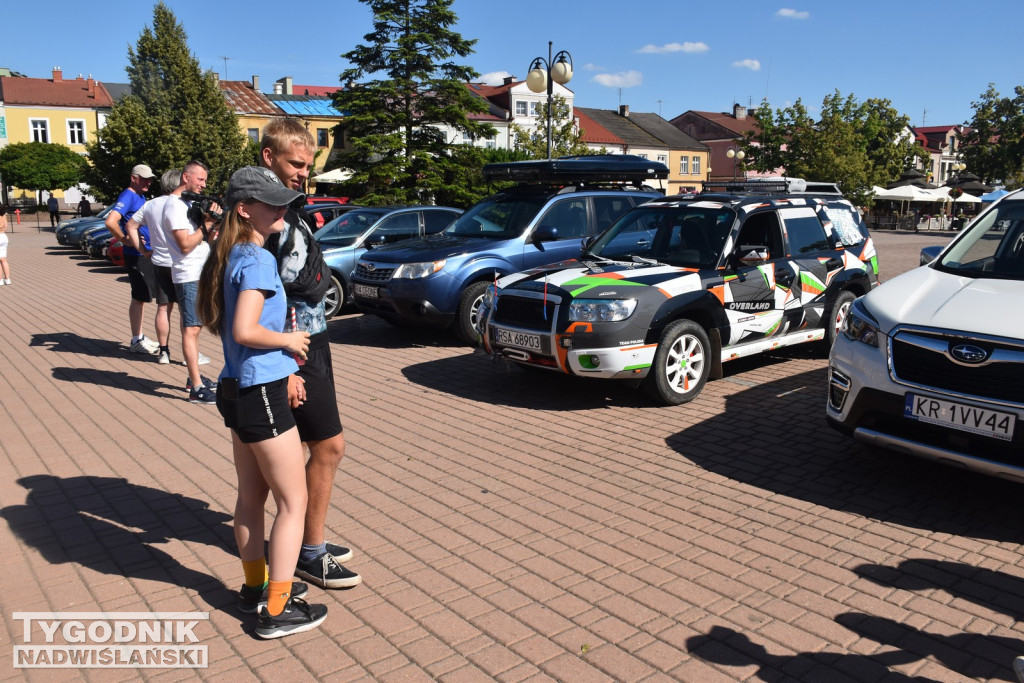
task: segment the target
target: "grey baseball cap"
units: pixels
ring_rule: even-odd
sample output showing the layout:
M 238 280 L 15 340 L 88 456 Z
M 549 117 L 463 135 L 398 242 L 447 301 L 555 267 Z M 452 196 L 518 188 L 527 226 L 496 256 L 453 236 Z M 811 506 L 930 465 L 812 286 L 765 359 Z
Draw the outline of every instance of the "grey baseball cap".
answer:
M 150 167 L 145 164 L 136 164 L 131 171 L 131 175 L 143 178 L 150 179 L 155 177 L 155 175 Z
M 238 170 L 231 176 L 227 190 L 224 196 L 225 204 L 230 207 L 242 201 L 255 200 L 274 206 L 286 206 L 302 194 L 286 187 L 271 169 L 254 166 L 247 166 Z

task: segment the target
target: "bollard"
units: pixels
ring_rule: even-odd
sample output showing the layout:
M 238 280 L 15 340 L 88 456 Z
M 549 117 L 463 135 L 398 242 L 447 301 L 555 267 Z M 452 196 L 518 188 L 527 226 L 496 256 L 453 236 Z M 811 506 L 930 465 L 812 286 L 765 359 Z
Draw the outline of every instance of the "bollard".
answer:
M 15 209 L 15 212 L 17 225 L 20 225 L 20 209 Z

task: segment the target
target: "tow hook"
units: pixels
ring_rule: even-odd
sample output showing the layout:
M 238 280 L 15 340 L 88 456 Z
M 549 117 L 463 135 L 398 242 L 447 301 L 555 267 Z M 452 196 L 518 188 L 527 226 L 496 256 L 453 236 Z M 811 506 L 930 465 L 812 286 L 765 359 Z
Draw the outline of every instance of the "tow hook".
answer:
M 503 357 L 521 361 L 529 361 L 530 357 L 529 353 L 521 350 L 506 348 L 500 352 Z

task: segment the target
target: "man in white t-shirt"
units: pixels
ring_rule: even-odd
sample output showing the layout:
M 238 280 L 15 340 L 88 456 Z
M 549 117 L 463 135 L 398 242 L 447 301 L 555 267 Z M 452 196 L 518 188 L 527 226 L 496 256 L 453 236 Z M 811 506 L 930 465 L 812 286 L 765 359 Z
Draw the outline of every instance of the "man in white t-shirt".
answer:
M 141 226 L 153 226 L 150 230 L 150 251 L 145 254 L 150 257 L 153 267 L 156 284 L 155 296 L 157 303 L 155 326 L 159 347 L 158 364 L 170 364 L 169 338 L 170 328 L 170 316 L 177 298 L 170 271 L 172 261 L 167 244 L 166 237 L 159 228 L 165 204 L 175 189 L 180 185 L 181 171 L 174 168 L 163 173 L 161 177 L 162 196 L 147 201 L 139 211 L 134 214 L 125 226 L 125 232 L 132 246 L 141 250 L 141 241 L 139 230 Z
M 208 230 L 214 222 L 206 216 L 202 218 L 209 223 L 195 224 L 189 217 L 190 202 L 182 199 L 182 192 L 202 193 L 206 186 L 209 169 L 201 161 L 191 161 L 183 168 L 180 184 L 165 205 L 160 225 L 162 231 L 167 237 L 167 243 L 171 259 L 171 278 L 174 284 L 182 324 L 182 350 L 189 376 L 186 385 L 189 390 L 189 401 L 193 403 L 214 404 L 216 400 L 214 382 L 200 375 L 199 335 L 203 324 L 198 316 L 196 305 L 198 283 L 203 266 L 210 251 Z

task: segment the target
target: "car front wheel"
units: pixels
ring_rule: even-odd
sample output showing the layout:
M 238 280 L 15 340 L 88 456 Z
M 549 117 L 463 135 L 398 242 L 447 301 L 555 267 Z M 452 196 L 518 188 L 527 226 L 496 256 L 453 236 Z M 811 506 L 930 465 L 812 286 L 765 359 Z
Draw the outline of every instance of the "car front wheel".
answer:
M 832 306 L 831 311 L 826 328 L 826 337 L 829 350 L 840 333 L 851 306 L 857 296 L 849 291 L 844 290 L 838 293 L 835 301 Z
M 346 294 L 344 286 L 338 278 L 332 275 L 330 287 L 325 295 L 324 301 L 325 305 L 325 317 L 329 319 L 338 313 L 344 304 Z
M 712 351 L 708 335 L 699 324 L 691 320 L 679 320 L 669 325 L 663 332 L 651 367 L 643 385 L 648 395 L 666 405 L 677 405 L 689 402 L 698 396 L 707 381 L 711 369 Z
M 466 343 L 474 345 L 478 343 L 479 326 L 481 322 L 480 317 L 480 310 L 484 294 L 490 284 L 486 282 L 477 282 L 468 286 L 462 295 L 454 324 L 454 330 L 459 339 Z

